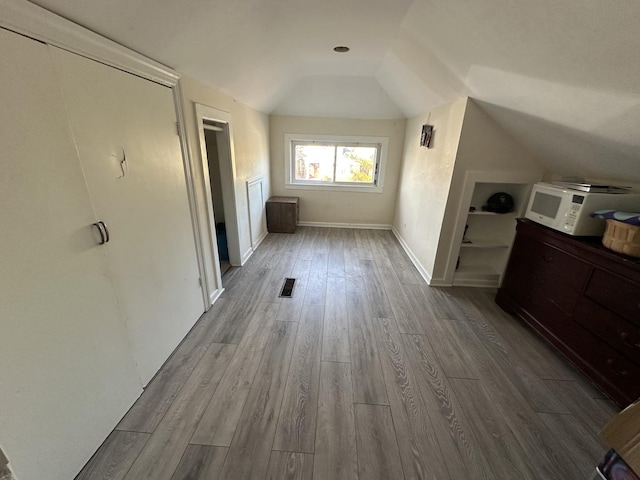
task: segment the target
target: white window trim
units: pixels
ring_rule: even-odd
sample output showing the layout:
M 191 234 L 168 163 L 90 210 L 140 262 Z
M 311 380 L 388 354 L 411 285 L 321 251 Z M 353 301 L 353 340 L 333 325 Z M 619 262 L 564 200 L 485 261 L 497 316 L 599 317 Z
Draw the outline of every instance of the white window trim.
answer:
M 285 134 L 284 138 L 285 160 L 285 188 L 293 190 L 340 191 L 350 192 L 373 193 L 382 193 L 384 184 L 384 180 L 388 150 L 388 137 L 366 136 L 349 136 L 327 135 L 297 134 Z M 348 185 L 330 184 L 307 184 L 294 182 L 294 163 L 292 160 L 292 142 L 337 142 L 349 144 L 359 143 L 366 144 L 380 144 L 380 156 L 377 180 L 376 184 L 359 185 L 353 184 Z

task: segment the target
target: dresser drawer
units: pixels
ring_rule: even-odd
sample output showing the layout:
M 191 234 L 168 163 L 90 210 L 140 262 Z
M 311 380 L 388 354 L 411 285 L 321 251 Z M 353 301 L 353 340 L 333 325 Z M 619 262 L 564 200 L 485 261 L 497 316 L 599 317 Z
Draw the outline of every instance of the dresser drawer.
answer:
M 510 294 L 513 298 L 519 301 L 535 302 L 543 299 L 553 304 L 568 314 L 572 313 L 581 295 L 575 288 L 567 284 L 563 280 L 533 268 L 525 268 L 511 271 L 509 277 L 505 279 L 503 286 L 504 290 Z
M 631 282 L 615 275 L 614 275 L 598 269 L 594 271 L 585 293 L 591 299 L 603 306 L 640 326 L 640 285 Z
M 603 383 L 608 383 L 624 395 L 626 403 L 634 401 L 640 397 L 640 366 L 630 360 L 606 344 L 586 330 L 581 329 L 577 324 L 573 331 L 572 348 L 600 377 Z
M 578 304 L 574 316 L 575 320 L 591 332 L 606 342 L 616 350 L 640 365 L 640 328 L 588 299 L 582 298 Z
M 553 302 L 549 298 L 539 295 L 535 290 L 529 294 L 522 294 L 517 300 L 523 309 L 540 324 L 550 331 L 557 335 L 562 335 L 565 331 L 567 327 L 572 321 L 569 315 L 564 312 Z
M 536 272 L 532 274 L 534 286 L 533 289 L 533 297 L 542 297 L 554 304 L 568 314 L 572 313 L 580 297 L 580 293 L 563 281 L 549 275 Z
M 540 273 L 555 278 L 579 292 L 581 292 L 589 275 L 591 268 L 588 264 L 550 245 L 536 241 L 526 237 L 518 238 L 518 245 L 514 246 L 514 250 L 521 267 L 533 273 Z

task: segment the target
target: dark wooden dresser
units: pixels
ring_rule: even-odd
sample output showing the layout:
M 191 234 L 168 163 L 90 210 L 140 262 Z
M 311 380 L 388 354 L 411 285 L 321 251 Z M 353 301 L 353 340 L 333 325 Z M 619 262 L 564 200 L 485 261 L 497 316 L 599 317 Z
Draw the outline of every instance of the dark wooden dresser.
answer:
M 266 212 L 267 228 L 270 233 L 295 233 L 299 217 L 299 197 L 287 197 L 275 196 L 270 198 L 266 203 Z
M 640 263 L 637 259 L 616 253 L 602 246 L 600 238 L 572 237 L 539 225 L 526 219 L 518 219 L 516 238 L 502 285 L 496 297 L 496 303 L 506 311 L 524 320 L 560 351 L 592 380 L 622 408 L 640 397 Z

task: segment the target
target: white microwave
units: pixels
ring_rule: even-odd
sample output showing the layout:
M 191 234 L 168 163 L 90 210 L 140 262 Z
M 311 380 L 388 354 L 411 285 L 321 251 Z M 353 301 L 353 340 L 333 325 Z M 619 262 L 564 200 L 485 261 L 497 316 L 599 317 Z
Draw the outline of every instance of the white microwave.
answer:
M 590 216 L 593 211 L 609 209 L 631 212 L 640 212 L 640 195 L 632 193 L 596 193 L 573 190 L 566 187 L 545 183 L 538 183 L 533 186 L 532 193 L 526 210 L 525 217 L 543 225 L 574 236 L 601 236 L 605 232 L 606 222 L 602 219 L 595 219 Z

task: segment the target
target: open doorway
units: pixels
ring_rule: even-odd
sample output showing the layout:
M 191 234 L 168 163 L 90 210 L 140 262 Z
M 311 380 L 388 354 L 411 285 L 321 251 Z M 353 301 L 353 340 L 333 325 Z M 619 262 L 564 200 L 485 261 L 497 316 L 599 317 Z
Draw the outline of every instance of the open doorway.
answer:
M 218 136 L 223 144 L 225 140 L 225 131 L 224 124 L 207 120 L 203 120 L 203 125 L 209 173 L 209 181 L 210 187 L 217 246 L 218 250 L 218 257 L 220 268 L 220 274 L 223 278 L 226 272 L 231 268 L 231 264 L 229 260 L 229 255 L 225 221 L 224 198 L 222 188 L 222 180 L 220 166 L 220 156 L 218 150 Z
M 231 120 L 231 115 L 227 112 L 199 104 L 195 104 L 196 118 L 199 134 L 200 152 L 206 205 L 207 209 L 207 223 L 200 228 L 205 260 L 205 286 L 213 303 L 224 287 L 222 276 L 227 269 L 234 266 L 241 266 L 243 260 L 240 246 L 239 225 L 237 213 L 237 201 L 235 189 L 236 177 Z

